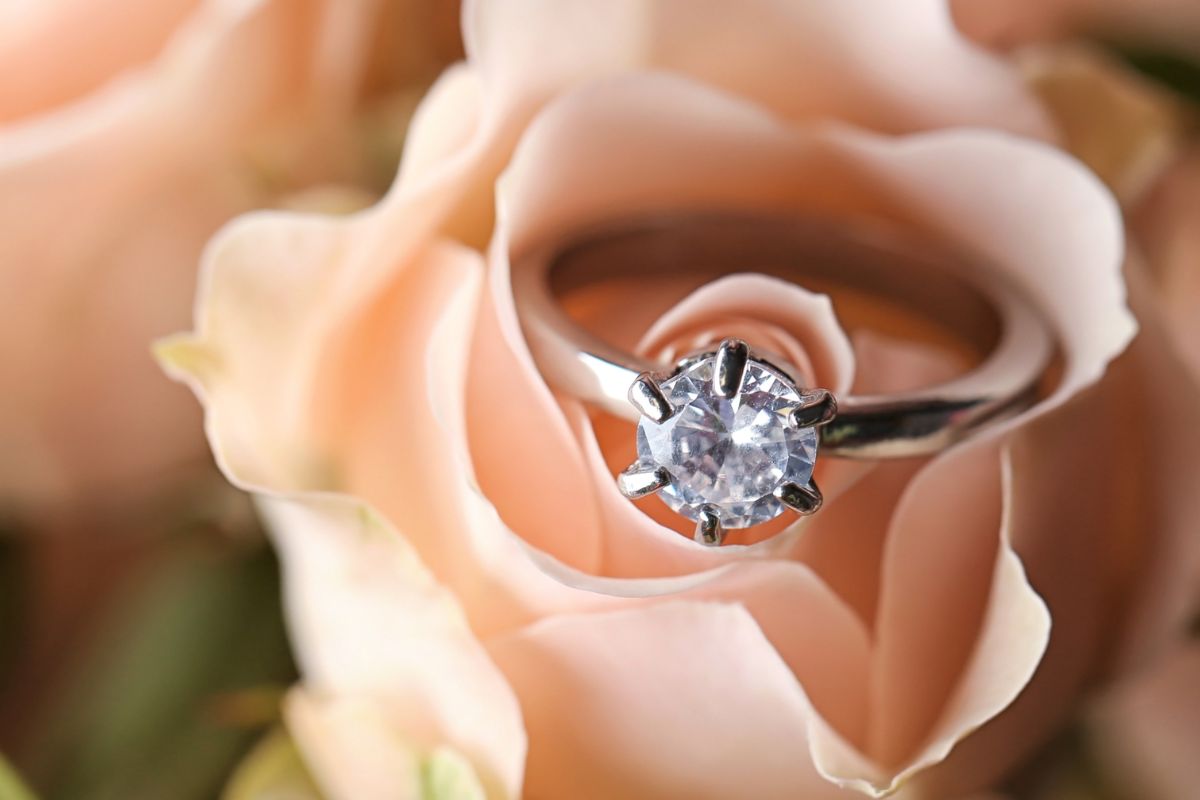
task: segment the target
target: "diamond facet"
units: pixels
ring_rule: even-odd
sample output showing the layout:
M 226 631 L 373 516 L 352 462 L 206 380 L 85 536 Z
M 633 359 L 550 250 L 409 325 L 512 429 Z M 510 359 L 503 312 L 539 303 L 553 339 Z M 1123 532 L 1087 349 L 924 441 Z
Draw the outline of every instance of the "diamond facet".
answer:
M 768 521 L 788 508 L 774 493 L 779 486 L 792 483 L 804 486 L 812 476 L 818 444 L 816 428 L 797 428 L 791 423 L 790 414 L 801 402 L 800 393 L 787 377 L 769 365 L 753 359 L 748 362 L 739 392 L 728 398 L 722 396 L 714 385 L 715 354 L 687 363 L 680 373 L 661 383 L 661 389 L 675 413 L 661 423 L 643 415 L 637 431 L 638 461 L 649 468 L 665 467 L 671 480 L 658 494 L 676 512 L 697 521 L 703 508 L 715 509 L 724 528 L 742 528 Z

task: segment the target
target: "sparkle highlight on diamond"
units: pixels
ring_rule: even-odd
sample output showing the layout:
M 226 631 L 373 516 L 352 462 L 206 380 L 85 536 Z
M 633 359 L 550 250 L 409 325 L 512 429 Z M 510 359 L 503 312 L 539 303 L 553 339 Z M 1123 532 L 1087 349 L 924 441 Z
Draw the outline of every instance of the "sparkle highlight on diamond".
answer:
M 815 427 L 796 428 L 790 414 L 803 403 L 802 395 L 787 377 L 770 365 L 751 359 L 744 365 L 739 388 L 728 397 L 728 380 L 713 380 L 718 368 L 718 354 L 711 354 L 685 364 L 679 373 L 661 383 L 659 387 L 672 412 L 662 422 L 643 415 L 637 430 L 638 460 L 630 471 L 665 469 L 669 480 L 657 495 L 675 511 L 692 520 L 702 522 L 706 513 L 716 512 L 723 528 L 744 528 L 774 519 L 788 508 L 780 488 L 793 484 L 804 487 L 811 479 L 818 447 L 818 433 Z

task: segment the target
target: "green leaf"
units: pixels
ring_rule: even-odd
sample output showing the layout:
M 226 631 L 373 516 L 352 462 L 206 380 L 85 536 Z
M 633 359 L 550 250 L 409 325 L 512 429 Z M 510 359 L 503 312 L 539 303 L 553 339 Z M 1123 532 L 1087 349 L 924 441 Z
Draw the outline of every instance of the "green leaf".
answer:
M 465 758 L 453 750 L 441 748 L 436 750 L 421 764 L 421 800 L 486 800 L 486 794 L 473 768 Z
M 22 780 L 10 764 L 4 758 L 0 756 L 0 800 L 36 800 L 35 795 Z
M 212 542 L 184 542 L 174 549 L 169 558 L 119 604 L 109 626 L 100 636 L 93 654 L 76 666 L 74 685 L 66 692 L 51 729 L 37 750 L 33 776 L 51 800 L 208 800 L 218 794 L 230 771 L 262 731 L 264 698 L 275 697 L 296 679 L 283 628 L 278 567 L 266 545 L 247 550 L 213 552 Z
M 222 800 L 322 800 L 322 795 L 307 769 L 293 741 L 282 727 L 278 727 L 258 743 L 238 767 L 222 795 Z

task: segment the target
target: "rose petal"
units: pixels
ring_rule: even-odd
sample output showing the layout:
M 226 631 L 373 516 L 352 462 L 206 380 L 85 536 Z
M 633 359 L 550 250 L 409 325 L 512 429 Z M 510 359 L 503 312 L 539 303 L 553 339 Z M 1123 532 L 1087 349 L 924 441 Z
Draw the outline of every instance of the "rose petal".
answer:
M 395 529 L 363 505 L 336 497 L 310 495 L 301 497 L 260 496 L 259 502 L 283 561 L 290 631 L 303 669 L 306 691 L 317 697 L 334 698 L 336 717 L 339 697 L 364 702 L 386 723 L 381 730 L 364 729 L 358 732 L 371 747 L 389 749 L 389 738 L 396 736 L 423 753 L 446 743 L 467 756 L 486 783 L 502 787 L 505 797 L 519 797 L 525 756 L 525 739 L 520 708 L 505 681 L 472 634 L 453 595 L 438 585 Z M 366 752 L 363 759 L 377 769 L 382 766 Z M 397 775 L 395 786 L 403 786 L 403 775 Z
M 853 352 L 849 340 L 837 321 L 832 304 L 827 296 L 814 294 L 788 282 L 753 274 L 740 274 L 717 280 L 700 288 L 662 316 L 644 335 L 638 351 L 644 354 L 656 353 L 689 331 L 707 325 L 721 326 L 718 321 L 726 317 L 744 319 L 746 324 L 777 328 L 787 337 L 777 343 L 788 351 L 777 354 L 793 359 L 794 366 L 809 365 L 803 376 L 807 386 L 823 386 L 837 393 L 847 392 L 854 378 Z M 677 358 L 687 353 L 671 351 L 665 358 Z
M 482 124 L 479 117 L 485 102 L 478 72 L 460 63 L 447 69 L 429 90 L 413 115 L 404 144 L 404 151 L 397 183 L 411 183 L 436 178 L 436 167 L 454 159 L 470 147 L 472 137 Z
M 1144 324 L 1127 357 L 1114 365 L 1110 393 L 1120 399 L 1106 429 L 1127 426 L 1136 444 L 1127 451 L 1137 457 L 1114 459 L 1108 468 L 1116 488 L 1137 491 L 1138 500 L 1129 518 L 1109 517 L 1110 539 L 1115 543 L 1113 558 L 1119 562 L 1129 552 L 1120 546 L 1132 535 L 1145 551 L 1121 644 L 1120 665 L 1129 668 L 1156 661 L 1194 620 L 1200 603 L 1200 537 L 1196 537 L 1196 520 L 1200 518 L 1200 494 L 1196 493 L 1194 477 L 1200 470 L 1200 383 L 1172 344 L 1170 322 L 1158 315 L 1159 300 L 1143 270 L 1135 261 L 1128 274 L 1133 304 Z M 1143 480 L 1129 481 L 1128 466 L 1136 462 Z
M 836 470 L 833 481 L 823 477 L 821 484 L 827 495 L 827 503 L 788 549 L 788 555 L 812 566 L 869 626 L 875 626 L 883 550 L 891 520 L 901 495 L 927 459 L 905 459 L 872 463 L 850 460 L 827 461 L 827 474 Z M 855 359 L 859 367 L 853 391 L 862 395 L 888 394 L 934 385 L 961 373 L 962 367 L 954 356 L 928 346 L 863 330 L 853 336 Z
M 893 133 L 954 124 L 980 125 L 1045 137 L 1050 130 L 1039 107 L 1009 66 L 970 46 L 955 30 L 943 1 L 921 0 L 892 9 L 859 0 L 798 4 L 775 0 L 741 2 L 733 15 L 726 3 L 661 0 L 623 0 L 602 5 L 576 0 L 525 0 L 505 3 L 468 2 L 464 9 L 464 34 L 469 57 L 478 64 L 497 103 L 518 106 L 532 98 L 545 99 L 567 84 L 637 68 L 681 73 L 712 86 L 741 95 L 791 119 L 830 117 Z
M 751 615 L 736 605 L 673 602 L 643 610 L 553 618 L 492 643 L 490 649 L 522 700 L 531 741 L 526 787 L 529 794 L 550 797 L 836 797 L 842 794 L 816 774 L 805 748 L 817 721 L 799 684 L 762 634 Z
M 905 765 L 890 786 L 945 757 L 957 741 L 1005 708 L 1017 697 L 1037 667 L 1049 639 L 1050 617 L 1045 605 L 1030 586 L 1020 562 L 1008 543 L 1008 523 L 1004 520 L 998 458 L 995 449 L 986 443 L 960 447 L 932 460 L 907 487 L 887 536 L 876 630 L 878 642 L 874 663 L 871 752 L 880 763 Z M 876 783 L 876 791 L 890 785 Z
M 320 53 L 310 18 L 322 4 L 266 1 L 247 3 L 206 3 L 189 16 L 155 60 L 77 101 L 0 129 L 0 216 L 22 223 L 8 226 L 0 242 L 0 295 L 18 299 L 0 323 L 0 381 L 6 387 L 0 410 L 0 481 L 5 499 L 36 503 L 140 492 L 166 475 L 200 459 L 202 444 L 195 435 L 195 409 L 178 388 L 163 382 L 146 351 L 151 340 L 184 325 L 198 257 L 205 240 L 227 218 L 270 199 L 248 165 L 251 150 L 272 130 L 292 132 L 272 142 L 272 152 L 292 154 L 328 131 L 295 119 L 325 110 L 309 83 L 331 84 L 321 60 L 353 61 L 341 46 Z M 101 51 L 105 25 L 120 24 L 137 37 L 164 24 L 179 4 L 171 1 L 144 14 L 110 9 L 97 30 L 74 19 L 73 28 L 90 39 L 86 52 L 104 60 L 118 55 Z M 295 180 L 326 179 L 344 167 L 324 153 L 296 168 Z M 66 67 L 92 58 L 59 40 L 44 51 Z M 352 94 L 354 84 L 341 65 L 336 88 L 340 95 Z M 22 67 L 29 80 L 5 82 L 16 88 L 38 84 L 38 69 Z M 61 3 L 36 4 L 30 13 L 56 15 Z M 129 43 L 131 60 L 150 56 L 144 44 Z M 344 113 L 324 117 L 334 126 L 345 126 Z M 366 13 L 370 6 L 342 11 L 343 17 Z M 13 38 L 28 32 L 5 29 Z
M 456 437 L 438 417 L 435 407 L 461 428 L 462 380 L 481 268 L 478 254 L 444 242 L 394 268 L 394 293 L 382 296 L 373 311 L 350 323 L 329 286 L 339 287 L 341 258 L 350 244 L 371 241 L 361 230 L 387 207 L 343 221 L 271 213 L 248 217 L 227 229 L 211 247 L 197 333 L 159 346 L 160 360 L 205 400 L 210 440 L 219 465 L 236 484 L 253 492 L 347 489 L 373 502 L 390 518 L 409 521 L 405 528 L 427 564 L 469 604 L 476 593 L 488 593 L 491 613 L 503 618 L 519 612 L 475 575 L 501 553 L 532 568 L 516 543 L 499 532 L 489 505 L 479 496 Z M 494 580 L 519 580 L 516 570 L 498 570 Z M 338 339 L 325 338 L 337 328 Z
M 488 795 L 471 766 L 456 751 L 443 747 L 436 748 L 428 755 L 413 747 L 397 724 L 399 720 L 386 714 L 378 705 L 360 698 L 346 697 L 320 698 L 298 687 L 290 691 L 285 703 L 285 715 L 289 729 L 303 754 L 305 763 L 330 800 L 380 800 L 388 799 L 423 800 L 429 797 L 440 798 L 446 795 L 432 794 L 428 781 L 431 764 L 448 757 L 456 763 L 460 780 L 466 781 L 453 796 L 456 800 L 482 800 Z M 490 794 L 497 800 L 514 797 L 502 789 L 497 789 Z
M 1128 502 L 1107 459 L 1096 456 L 1096 432 L 1109 427 L 1113 408 L 1122 404 L 1118 396 L 1107 391 L 1112 372 L 1103 382 L 1015 432 L 1010 442 L 1008 525 L 1012 545 L 1025 563 L 1030 581 L 1049 607 L 1054 624 L 1042 664 L 1017 700 L 988 725 L 960 744 L 945 764 L 918 779 L 932 795 L 951 794 L 997 781 L 1005 768 L 1042 746 L 1076 708 L 1081 690 L 1095 669 L 1106 632 L 1117 628 L 1104 598 L 1114 589 L 1113 546 L 1125 551 L 1118 558 L 1130 558 L 1128 551 L 1105 535 L 1115 530 L 1136 531 L 1125 510 Z M 1135 429 L 1111 430 L 1109 441 L 1120 453 L 1138 437 Z
M 1132 222 L 1136 238 L 1145 251 L 1153 280 L 1158 289 L 1158 302 L 1167 319 L 1168 331 L 1195 376 L 1200 376 L 1200 285 L 1200 235 L 1194 222 L 1200 215 L 1200 146 L 1193 146 L 1170 167 L 1140 206 L 1133 211 Z
M 526 542 L 570 566 L 591 573 L 601 573 L 604 558 L 598 502 L 586 472 L 580 450 L 550 391 L 541 379 L 527 380 L 524 370 L 515 369 L 494 306 L 484 303 L 469 360 L 470 370 L 465 418 L 469 433 L 469 452 L 480 486 L 510 529 L 517 531 Z M 513 461 L 516 453 L 537 453 L 537 457 L 521 459 L 519 469 Z
M 126 70 L 138 68 L 159 54 L 175 29 L 193 12 L 201 0 L 128 0 L 110 5 L 104 14 L 94 14 L 94 6 L 86 0 L 61 0 L 51 3 L 9 3 L 0 8 L 0 73 L 11 75 L 21 74 L 23 79 L 5 81 L 0 91 L 0 122 L 6 123 L 66 104 L 98 88 Z M 72 58 L 61 58 L 63 52 L 72 53 Z
M 1121 269 L 1124 256 L 1123 229 L 1119 207 L 1101 183 L 1078 162 L 1053 149 L 983 131 L 952 131 L 911 138 L 895 147 L 876 137 L 850 146 L 864 156 L 870 171 L 894 193 L 892 201 L 903 204 L 903 215 L 984 257 L 1024 289 L 1056 332 L 1064 361 L 1063 376 L 1051 396 L 1034 408 L 1034 413 L 1045 413 L 1100 377 L 1109 361 L 1124 349 L 1138 328 L 1126 305 Z M 1045 226 L 1045 218 L 1061 219 L 1061 224 Z M 986 198 L 979 195 L 980 186 L 987 186 Z

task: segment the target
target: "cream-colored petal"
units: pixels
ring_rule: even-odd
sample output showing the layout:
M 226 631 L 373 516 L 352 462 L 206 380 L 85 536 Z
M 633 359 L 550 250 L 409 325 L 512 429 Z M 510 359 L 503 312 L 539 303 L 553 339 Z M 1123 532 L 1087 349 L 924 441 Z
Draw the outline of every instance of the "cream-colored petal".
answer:
M 446 70 L 430 89 L 414 113 L 404 144 L 404 150 L 397 182 L 421 181 L 428 175 L 435 174 L 438 166 L 452 160 L 470 145 L 471 139 L 479 127 L 485 100 L 477 71 L 464 64 L 457 64 Z
M 390 718 L 371 699 L 348 696 L 320 697 L 298 687 L 290 691 L 285 704 L 285 715 L 288 727 L 324 796 L 332 800 L 424 800 L 446 796 L 434 794 L 428 778 L 430 761 L 447 753 L 458 762 L 463 784 L 458 787 L 459 793 L 448 796 L 458 800 L 483 800 L 489 796 L 468 762 L 452 750 L 437 747 L 428 755 L 413 747 L 405 736 L 403 721 Z M 495 800 L 511 797 L 504 793 L 492 792 Z
M 333 702 L 335 717 L 343 697 L 354 707 L 365 707 L 377 723 L 359 732 L 373 750 L 360 753 L 373 770 L 372 785 L 379 789 L 388 776 L 376 772 L 387 764 L 377 756 L 389 733 L 422 754 L 445 744 L 464 754 L 496 796 L 519 797 L 525 756 L 525 736 L 519 706 L 510 689 L 469 628 L 456 598 L 433 578 L 399 531 L 363 504 L 336 496 L 310 494 L 305 496 L 260 495 L 258 501 L 283 562 L 286 604 L 290 630 L 300 662 L 306 694 Z M 403 787 L 403 773 L 397 775 L 397 785 Z

